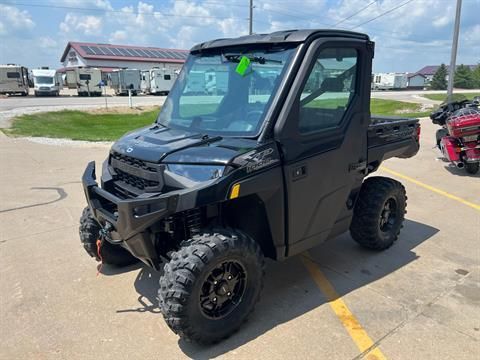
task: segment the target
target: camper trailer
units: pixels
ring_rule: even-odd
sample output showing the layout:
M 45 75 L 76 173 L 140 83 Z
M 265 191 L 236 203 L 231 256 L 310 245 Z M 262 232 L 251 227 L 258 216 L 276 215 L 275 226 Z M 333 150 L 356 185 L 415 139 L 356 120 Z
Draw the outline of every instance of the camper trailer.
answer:
M 378 73 L 373 75 L 372 80 L 372 90 L 394 90 L 403 89 L 407 88 L 408 84 L 408 79 L 407 74 L 401 73 Z
M 40 69 L 33 69 L 32 72 L 35 96 L 40 96 L 44 95 L 49 96 L 58 96 L 60 91 L 62 82 L 60 77 L 56 70 L 45 68 Z
M 205 89 L 208 94 L 213 95 L 223 95 L 227 92 L 228 86 L 228 77 L 229 75 L 227 71 L 223 72 L 217 71 L 219 72 L 205 72 Z
M 128 95 L 128 91 L 131 91 L 132 95 L 136 95 L 140 90 L 141 74 L 140 70 L 132 69 L 120 69 L 122 70 L 115 71 L 110 74 L 110 86 L 114 91 L 116 95 Z
M 148 94 L 161 95 L 167 95 L 172 87 L 178 74 L 174 70 L 165 68 L 153 68 L 147 71 L 143 71 L 141 77 L 141 87 L 143 92 Z
M 206 84 L 206 72 L 204 71 L 191 71 L 190 76 L 187 80 L 187 83 L 185 89 L 185 93 L 188 94 L 200 94 L 207 93 Z
M 76 68 L 72 69 L 68 69 L 66 72 L 66 81 L 69 89 L 77 89 L 78 96 L 101 96 L 102 92 L 102 89 L 100 85 L 102 81 L 101 74 L 101 70 L 94 68 Z
M 29 91 L 29 84 L 28 69 L 22 66 L 10 64 L 6 65 L 0 65 L 0 94 L 7 95 L 14 95 L 19 94 L 23 96 L 27 96 Z
M 140 84 L 141 92 L 145 94 L 149 94 L 150 92 L 150 70 L 142 70 L 141 73 L 141 79 Z

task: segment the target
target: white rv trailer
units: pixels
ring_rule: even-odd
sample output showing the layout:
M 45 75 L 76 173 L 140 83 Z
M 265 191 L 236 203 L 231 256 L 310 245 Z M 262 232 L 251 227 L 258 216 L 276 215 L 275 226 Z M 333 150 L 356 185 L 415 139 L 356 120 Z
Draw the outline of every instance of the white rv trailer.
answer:
M 34 90 L 35 96 L 47 95 L 52 96 L 58 96 L 61 88 L 61 78 L 56 70 L 50 69 L 34 69 L 30 72 L 32 72 L 34 86 Z
M 185 93 L 188 94 L 200 94 L 205 93 L 207 92 L 206 85 L 207 84 L 206 77 L 206 72 L 204 71 L 191 71 L 189 74 L 185 88 Z
M 407 88 L 408 84 L 408 78 L 407 74 L 401 73 L 379 73 L 373 74 L 372 81 L 372 90 L 386 90 L 403 89 Z
M 205 90 L 208 94 L 213 95 L 221 95 L 226 93 L 228 89 L 228 71 L 220 72 L 221 71 L 214 72 L 210 72 L 206 71 L 205 74 Z
M 79 68 L 68 69 L 66 72 L 66 81 L 69 89 L 77 89 L 78 96 L 102 96 L 102 89 L 100 85 L 102 81 L 101 75 L 101 71 L 96 68 L 83 68 L 79 67 Z
M 28 69 L 22 66 L 10 64 L 6 65 L 0 65 L 0 94 L 6 94 L 10 95 L 19 94 L 23 96 L 27 96 L 29 91 L 29 86 Z
M 141 74 L 140 70 L 132 69 L 120 69 L 122 70 L 115 71 L 110 74 L 110 85 L 114 90 L 116 95 L 127 95 L 129 90 L 131 90 L 132 95 L 136 95 L 140 90 Z
M 177 73 L 173 69 L 161 68 L 153 68 L 147 71 L 143 71 L 141 77 L 141 87 L 143 92 L 145 93 L 157 95 L 164 95 L 168 94 L 172 87 L 177 77 Z
M 142 70 L 141 73 L 141 79 L 140 86 L 142 93 L 147 94 L 149 94 L 150 90 L 150 70 Z

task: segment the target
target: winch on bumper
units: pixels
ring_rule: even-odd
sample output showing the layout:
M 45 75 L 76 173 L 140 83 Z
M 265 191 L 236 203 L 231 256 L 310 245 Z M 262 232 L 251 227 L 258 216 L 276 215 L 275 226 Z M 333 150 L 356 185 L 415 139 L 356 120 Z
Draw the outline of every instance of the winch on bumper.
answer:
M 154 194 L 149 198 L 122 199 L 106 191 L 100 187 L 96 181 L 95 166 L 95 162 L 91 161 L 87 166 L 82 178 L 82 182 L 87 202 L 95 218 L 107 233 L 106 240 L 113 244 L 119 245 L 125 248 L 129 251 L 136 257 L 151 267 L 158 269 L 159 259 L 156 251 L 152 243 L 144 231 L 158 221 L 169 216 L 177 211 L 177 206 L 179 202 L 180 194 Z

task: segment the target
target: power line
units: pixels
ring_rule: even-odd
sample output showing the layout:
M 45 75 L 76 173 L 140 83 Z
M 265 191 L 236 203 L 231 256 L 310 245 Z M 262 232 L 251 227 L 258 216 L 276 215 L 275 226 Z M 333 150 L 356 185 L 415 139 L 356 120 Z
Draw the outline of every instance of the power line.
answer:
M 293 11 L 296 13 L 306 15 L 304 16 L 300 16 L 285 12 L 288 10 L 285 8 L 280 8 L 285 10 L 286 11 L 271 10 L 273 9 L 258 8 L 268 13 L 275 13 L 281 15 L 298 19 L 303 20 L 305 20 L 329 27 L 333 27 L 336 25 L 329 23 L 317 21 L 317 19 L 312 19 L 312 14 L 308 14 L 297 11 Z M 393 34 L 397 34 L 395 32 L 382 30 L 374 27 L 369 27 L 370 29 L 375 31 L 379 33 L 384 33 L 389 35 Z
M 197 4 L 196 2 L 195 5 L 201 5 L 205 4 L 220 5 L 228 6 L 245 7 L 245 8 L 249 7 L 249 5 L 233 3 L 229 3 L 213 1 L 204 1 L 202 2 Z M 191 4 L 191 0 L 174 0 L 174 2 L 186 2 Z
M 333 27 L 337 27 L 340 24 L 348 20 L 362 12 L 372 5 L 378 1 L 379 0 L 374 0 L 351 15 L 339 21 L 333 25 Z
M 350 29 L 351 30 L 355 29 L 366 24 L 371 22 L 392 12 L 410 3 L 415 0 L 409 0 L 397 6 L 386 11 L 371 19 L 357 25 Z
M 400 36 L 395 36 L 396 33 L 394 32 L 382 30 L 375 28 L 370 27 L 370 29 L 374 30 L 374 35 L 380 36 L 384 39 L 398 40 L 408 42 L 418 43 L 418 41 L 414 41 Z M 330 27 L 334 27 L 336 25 L 326 23 L 318 22 L 316 20 L 309 17 L 303 17 L 276 10 L 266 9 L 263 8 L 262 10 L 266 12 L 274 13 L 286 16 L 303 20 L 313 21 L 320 24 Z M 432 39 L 422 38 L 415 37 L 416 40 L 423 41 L 432 41 Z M 390 9 L 385 14 L 394 11 L 396 9 Z M 394 48 L 390 47 L 388 48 L 395 49 L 400 49 L 400 47 Z M 375 2 L 379 0 L 377 0 L 370 3 L 370 5 Z M 357 15 L 358 14 L 361 10 L 357 11 Z M 384 14 L 382 14 L 377 17 L 383 16 Z M 380 47 L 385 48 L 385 47 L 380 45 Z M 349 17 L 353 17 L 351 14 Z M 386 36 L 380 34 L 386 34 Z
M 284 6 L 280 6 L 280 9 L 282 9 L 289 12 L 288 13 L 284 12 L 279 12 L 276 10 L 265 9 L 265 6 L 260 9 L 271 12 L 276 12 L 280 14 L 280 13 L 288 16 L 292 16 L 296 17 L 300 19 L 309 19 L 311 20 L 313 15 L 315 14 L 310 13 L 310 14 L 296 10 L 291 9 Z M 291 15 L 292 12 L 296 14 L 303 15 L 303 17 L 302 17 Z M 324 25 L 326 25 L 330 26 L 330 24 L 323 23 Z M 276 2 L 276 8 L 278 8 L 279 7 Z M 291 5 L 289 4 L 284 2 L 285 5 Z M 321 24 L 323 24 L 322 23 L 318 22 Z
M 266 12 L 275 13 L 277 14 L 286 16 L 302 20 L 304 20 L 315 21 L 310 17 L 306 17 L 294 15 L 286 12 L 276 10 L 268 9 L 260 9 Z M 328 26 L 331 26 L 331 24 L 324 23 L 320 22 L 317 23 Z
M 151 16 L 155 16 L 159 15 L 167 17 L 192 18 L 217 19 L 229 19 L 245 21 L 247 18 L 203 15 L 180 15 L 155 11 L 151 12 L 139 11 L 129 11 L 109 9 L 76 7 L 70 6 L 39 4 L 26 3 L 6 1 L 0 1 L 0 4 L 19 6 L 43 8 L 62 9 L 77 11 L 87 11 L 107 13 L 115 13 L 140 15 Z M 340 23 L 348 20 L 368 7 L 377 1 L 377 0 L 368 4 L 363 8 L 348 17 L 333 25 L 316 21 L 316 19 L 309 18 L 293 15 L 290 13 L 274 10 L 266 9 L 261 9 L 261 10 L 303 20 L 307 20 L 330 27 L 334 27 Z M 388 14 L 405 5 L 415 0 L 409 0 L 379 15 L 374 18 L 355 26 L 352 30 L 368 23 L 380 17 Z M 389 34 L 388 38 L 406 41 L 406 39 L 398 37 L 391 36 L 391 32 L 376 30 L 376 32 Z M 206 1 L 201 4 L 217 4 L 225 5 L 225 3 L 214 1 Z M 255 23 L 261 23 L 271 26 L 269 22 L 259 20 L 255 20 Z M 233 4 L 227 4 L 242 7 L 249 7 L 249 5 Z M 179 2 L 185 2 L 188 0 L 175 0 Z M 370 29 L 375 30 L 375 28 Z
M 156 11 L 151 12 L 139 11 L 131 11 L 108 9 L 79 7 L 56 5 L 36 4 L 0 1 L 0 4 L 29 7 L 44 8 L 58 9 L 80 11 L 96 12 L 107 13 L 113 13 L 130 14 L 151 16 L 155 16 L 159 15 L 167 17 L 193 18 L 216 19 L 226 19 L 245 20 L 244 18 L 234 17 L 217 16 L 207 15 L 181 15 L 177 14 L 167 13 Z M 216 2 L 215 3 L 211 2 L 211 4 L 221 4 Z
M 294 15 L 286 12 L 276 10 L 266 9 L 264 8 L 260 10 L 262 10 L 265 12 L 269 13 L 273 13 L 297 19 L 311 21 L 309 22 L 314 22 L 317 24 L 324 25 L 328 27 L 334 27 L 335 25 L 329 23 L 321 22 L 320 22 L 315 19 L 310 18 L 312 17 L 306 17 Z M 395 36 L 393 35 L 398 34 L 398 33 L 390 31 L 387 31 L 373 27 L 369 27 L 369 29 L 373 30 L 376 34 L 387 34 L 389 38 L 393 39 L 404 40 L 406 39 L 403 37 Z

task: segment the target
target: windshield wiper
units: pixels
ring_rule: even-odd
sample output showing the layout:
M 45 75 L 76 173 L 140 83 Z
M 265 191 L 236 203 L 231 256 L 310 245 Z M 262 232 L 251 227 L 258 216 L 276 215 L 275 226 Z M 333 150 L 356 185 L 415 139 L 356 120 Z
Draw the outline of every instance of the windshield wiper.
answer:
M 269 59 L 261 56 L 249 56 L 242 54 L 222 54 L 222 56 L 226 58 L 229 62 L 239 63 L 242 57 L 247 57 L 250 61 L 251 62 L 262 64 L 269 63 L 274 63 L 281 64 L 282 62 L 283 61 L 273 59 Z

